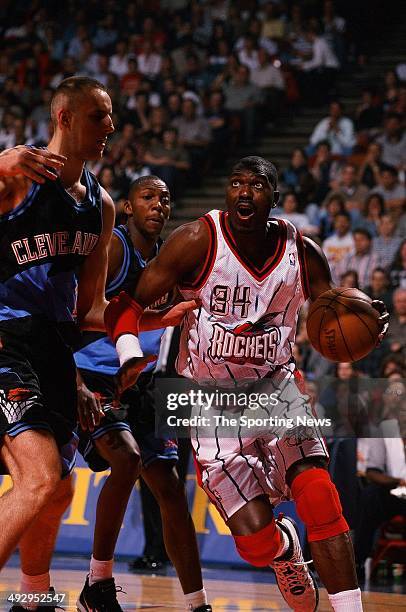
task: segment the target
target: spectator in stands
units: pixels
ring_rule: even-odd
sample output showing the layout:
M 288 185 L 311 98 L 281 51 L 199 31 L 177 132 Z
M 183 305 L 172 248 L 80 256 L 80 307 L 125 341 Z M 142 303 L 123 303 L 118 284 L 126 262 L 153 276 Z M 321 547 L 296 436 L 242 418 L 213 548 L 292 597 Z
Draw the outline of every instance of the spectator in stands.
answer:
M 406 240 L 403 240 L 400 244 L 397 251 L 392 264 L 390 268 L 390 275 L 391 283 L 393 288 L 401 288 L 406 289 Z
M 196 103 L 191 99 L 184 99 L 182 105 L 182 114 L 179 118 L 172 120 L 172 125 L 178 130 L 179 138 L 179 143 L 186 148 L 190 157 L 191 167 L 191 176 L 193 181 L 199 184 L 204 173 L 207 170 L 209 147 L 212 137 L 211 129 L 209 121 L 203 117 L 197 117 L 196 108 Z
M 343 65 L 345 61 L 345 42 L 346 22 L 344 18 L 336 14 L 333 0 L 325 0 L 323 4 L 323 15 L 321 20 L 324 37 L 341 65 Z
M 350 214 L 346 212 L 339 212 L 334 219 L 334 233 L 323 242 L 322 247 L 331 269 L 333 281 L 338 283 L 339 277 L 342 271 L 341 265 L 345 257 L 354 252 L 354 239 L 350 230 L 351 226 Z
M 306 214 L 300 213 L 298 211 L 298 199 L 294 191 L 289 191 L 284 194 L 282 202 L 282 206 L 278 211 L 278 208 L 274 209 L 271 214 L 280 215 L 283 219 L 287 219 L 289 221 L 302 233 L 306 235 L 312 235 L 317 234 L 318 228 L 311 225 L 309 220 Z
M 390 323 L 387 336 L 387 340 L 390 346 L 391 353 L 401 353 L 403 359 L 404 359 L 406 350 L 406 286 L 400 286 L 393 292 L 393 313 L 391 314 Z
M 370 284 L 372 270 L 379 265 L 379 258 L 372 248 L 372 236 L 366 229 L 357 229 L 353 231 L 354 249 L 354 253 L 349 253 L 343 257 L 340 265 L 341 273 L 343 273 L 348 270 L 357 270 L 359 281 L 359 286 L 361 290 Z
M 377 92 L 371 87 L 367 87 L 363 89 L 361 102 L 358 106 L 355 113 L 355 124 L 357 132 L 366 132 L 367 134 L 372 133 L 381 127 L 383 118 L 383 107 L 381 98 Z
M 380 174 L 384 166 L 384 165 L 381 159 L 382 149 L 378 142 L 373 142 L 369 144 L 365 158 L 359 170 L 358 177 L 359 181 L 370 189 L 371 189 L 378 185 L 380 181 Z
M 326 200 L 324 209 L 320 211 L 319 222 L 319 233 L 322 240 L 324 240 L 333 234 L 335 218 L 339 213 L 345 213 L 345 200 L 342 194 L 338 193 L 332 193 Z
M 385 211 L 385 203 L 381 195 L 377 193 L 370 193 L 366 199 L 363 208 L 363 216 L 357 219 L 355 224 L 356 228 L 361 227 L 368 230 L 373 237 L 377 236 L 380 224 L 380 220 Z
M 280 114 L 281 106 L 283 101 L 285 85 L 284 78 L 281 70 L 272 64 L 266 50 L 261 47 L 258 51 L 258 66 L 251 70 L 251 81 L 255 86 L 259 88 L 262 94 L 262 104 L 265 108 L 265 118 L 274 118 Z
M 261 33 L 262 37 L 271 39 L 276 40 L 284 38 L 285 32 L 285 21 L 281 17 L 279 8 L 276 2 L 268 1 L 264 7 L 264 16 L 262 25 L 262 29 Z
M 355 288 L 360 289 L 359 284 L 358 275 L 357 271 L 349 269 L 345 272 L 341 274 L 339 286 L 341 287 L 350 288 Z
M 365 293 L 370 296 L 374 300 L 380 300 L 384 302 L 386 306 L 388 311 L 391 312 L 393 307 L 392 300 L 392 292 L 389 288 L 389 281 L 388 276 L 384 268 L 380 267 L 376 267 L 372 272 L 370 285 L 365 288 Z
M 399 251 L 399 248 L 401 244 L 401 238 L 394 235 L 395 233 L 395 224 L 390 215 L 385 214 L 380 217 L 378 225 L 378 235 L 373 238 L 373 251 L 378 255 L 380 266 L 387 271 L 393 263 L 396 255 Z
M 185 174 L 190 168 L 189 156 L 185 148 L 179 145 L 178 140 L 178 134 L 176 128 L 170 126 L 163 131 L 162 141 L 154 144 L 147 149 L 144 155 L 144 160 L 151 169 L 152 174 L 159 176 L 168 186 L 171 193 L 175 198 L 179 196 L 181 186 L 185 181 Z M 174 202 L 171 203 L 173 208 Z
M 209 123 L 211 128 L 212 137 L 211 152 L 211 156 L 214 164 L 218 163 L 222 163 L 227 153 L 227 148 L 230 142 L 230 127 L 229 114 L 224 105 L 225 103 L 225 99 L 222 91 L 212 91 L 209 98 L 208 105 L 205 116 Z
M 320 141 L 316 147 L 316 153 L 311 168 L 311 172 L 316 181 L 316 188 L 314 196 L 314 201 L 318 204 L 322 203 L 330 189 L 330 183 L 339 177 L 340 163 L 333 159 L 331 153 L 331 144 L 327 141 Z
M 298 147 L 292 151 L 291 160 L 288 166 L 281 174 L 281 179 L 283 183 L 288 189 L 292 190 L 296 193 L 300 205 L 303 206 L 312 201 L 312 196 L 315 190 L 315 180 L 309 170 L 306 152 L 302 149 Z
M 406 471 L 405 448 L 401 435 L 399 425 L 392 426 L 399 413 L 405 412 L 404 400 L 406 388 L 401 381 L 393 381 L 384 394 L 384 404 L 387 418 L 380 425 L 381 434 L 385 435 L 386 425 L 391 425 L 390 429 L 398 431 L 397 437 L 379 437 L 365 440 L 367 449 L 366 472 L 368 483 L 366 487 L 362 488 L 359 503 L 359 513 L 357 525 L 355 531 L 354 548 L 358 573 L 361 580 L 364 576 L 364 565 L 367 558 L 372 556 L 374 538 L 376 530 L 384 523 L 397 515 L 406 515 L 406 499 L 390 494 L 393 489 L 406 486 Z M 401 389 L 399 396 L 399 385 Z
M 387 113 L 385 120 L 384 134 L 376 139 L 382 148 L 382 161 L 386 164 L 400 170 L 406 166 L 406 133 L 402 126 L 402 117 L 395 113 Z
M 331 153 L 341 155 L 350 155 L 355 142 L 353 121 L 349 118 L 343 116 L 343 105 L 340 101 L 335 101 L 330 104 L 329 116 L 323 119 L 316 125 L 310 138 L 310 144 L 314 147 L 322 141 L 328 141 L 331 146 Z
M 368 194 L 368 188 L 360 183 L 357 178 L 357 169 L 355 165 L 347 162 L 343 167 L 341 171 L 339 181 L 333 181 L 334 189 L 327 194 L 326 199 L 333 193 L 338 193 L 342 194 L 346 202 L 346 203 L 351 202 L 350 206 L 347 204 L 347 209 L 354 209 L 360 211 Z
M 110 165 L 104 165 L 101 169 L 98 174 L 98 179 L 100 183 L 106 190 L 115 202 L 124 196 L 125 192 L 121 183 L 121 185 L 116 173 L 114 166 Z
M 125 40 L 119 39 L 116 44 L 115 52 L 110 59 L 110 71 L 114 73 L 117 77 L 121 79 L 124 75 L 128 73 L 129 69 L 128 63 L 129 57 L 128 52 L 128 48 L 127 44 Z
M 317 27 L 310 25 L 306 31 L 306 37 L 312 48 L 312 56 L 310 60 L 301 62 L 298 76 L 301 92 L 304 99 L 315 104 L 322 104 L 326 102 L 335 82 L 339 67 L 339 62 L 335 54 L 327 42 L 324 37 L 320 36 Z
M 256 129 L 257 115 L 256 110 L 261 101 L 261 96 L 260 89 L 253 84 L 249 82 L 249 69 L 245 66 L 240 65 L 237 70 L 234 77 L 229 84 L 224 85 L 223 89 L 225 97 L 225 108 L 235 117 L 240 121 L 244 145 L 251 145 L 254 141 Z
M 138 69 L 141 74 L 150 80 L 154 80 L 160 72 L 162 58 L 160 54 L 156 52 L 154 46 L 150 40 L 145 40 L 141 52 L 138 56 Z
M 142 79 L 142 75 L 140 73 L 138 69 L 138 62 L 136 58 L 129 55 L 127 63 L 127 71 L 121 76 L 120 81 L 120 87 L 123 94 L 129 97 L 135 95 L 139 90 Z
M 380 180 L 379 185 L 372 190 L 372 193 L 378 193 L 384 198 L 387 209 L 388 210 L 395 206 L 403 207 L 406 196 L 406 188 L 399 182 L 397 169 L 393 166 L 384 166 L 380 174 Z
M 259 52 L 257 47 L 256 40 L 251 34 L 247 33 L 244 37 L 243 47 L 238 51 L 238 57 L 240 64 L 247 67 L 251 73 L 259 68 L 260 64 L 259 59 Z
M 94 76 L 94 78 L 100 82 L 106 87 L 108 87 L 110 78 L 112 74 L 109 69 L 109 63 L 110 59 L 109 56 L 103 53 L 98 53 L 98 60 L 96 70 Z
M 163 133 L 167 126 L 167 111 L 165 107 L 161 106 L 158 106 L 151 109 L 149 120 L 149 130 L 145 134 L 145 136 L 150 142 L 155 143 L 160 142 L 162 139 Z

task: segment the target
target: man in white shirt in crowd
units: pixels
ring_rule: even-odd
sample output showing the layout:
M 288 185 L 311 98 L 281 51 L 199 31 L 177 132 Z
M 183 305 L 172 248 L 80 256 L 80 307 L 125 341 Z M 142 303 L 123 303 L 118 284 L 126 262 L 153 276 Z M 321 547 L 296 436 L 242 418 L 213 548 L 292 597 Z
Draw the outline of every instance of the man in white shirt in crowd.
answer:
M 310 138 L 310 143 L 314 148 L 321 141 L 327 140 L 330 144 L 332 154 L 345 155 L 350 155 L 355 142 L 354 127 L 353 121 L 349 118 L 343 116 L 343 107 L 342 103 L 338 101 L 330 103 L 329 116 L 324 118 L 316 125 Z
M 405 445 L 405 428 L 406 422 L 405 387 L 404 382 L 401 379 L 390 381 L 387 388 L 383 393 L 383 413 L 384 419 L 380 425 L 380 435 L 389 437 L 362 439 L 363 447 L 366 452 L 366 477 L 368 481 L 367 486 L 362 489 L 359 502 L 359 513 L 355 536 L 354 545 L 357 567 L 359 571 L 359 577 L 363 577 L 365 560 L 372 555 L 374 537 L 377 529 L 384 523 L 397 515 L 406 515 L 406 498 L 397 495 L 394 490 L 400 487 L 406 487 L 406 468 Z
M 312 102 L 316 104 L 322 104 L 327 102 L 329 94 L 334 85 L 335 80 L 339 70 L 340 64 L 334 52 L 324 37 L 320 36 L 316 27 L 310 26 L 306 32 L 305 37 L 312 47 L 312 57 L 305 61 L 300 62 L 298 66 L 299 70 L 298 76 L 301 93 L 307 102 Z

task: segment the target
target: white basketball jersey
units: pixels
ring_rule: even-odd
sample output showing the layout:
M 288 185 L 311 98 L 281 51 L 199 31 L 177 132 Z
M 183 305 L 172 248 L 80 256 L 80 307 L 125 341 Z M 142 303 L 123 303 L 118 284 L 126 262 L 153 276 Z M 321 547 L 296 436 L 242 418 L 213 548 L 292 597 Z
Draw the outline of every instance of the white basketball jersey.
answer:
M 207 225 L 210 237 L 210 247 L 200 276 L 193 284 L 179 286 L 182 295 L 186 300 L 197 298 L 202 302 L 200 308 L 188 312 L 183 322 L 177 366 L 178 373 L 201 384 L 214 384 L 229 386 L 244 380 L 253 381 L 269 374 L 276 368 L 292 359 L 292 350 L 300 307 L 309 295 L 302 238 L 293 225 L 281 219 L 269 220 L 269 230 L 275 235 L 275 247 L 262 269 L 258 269 L 238 251 L 229 226 L 226 212 L 213 210 L 202 218 Z

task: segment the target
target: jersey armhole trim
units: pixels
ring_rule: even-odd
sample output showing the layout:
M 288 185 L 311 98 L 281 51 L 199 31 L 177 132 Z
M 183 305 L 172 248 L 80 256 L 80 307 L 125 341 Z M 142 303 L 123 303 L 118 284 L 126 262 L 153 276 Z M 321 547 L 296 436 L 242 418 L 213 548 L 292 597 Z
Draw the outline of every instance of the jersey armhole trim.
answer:
M 302 288 L 305 300 L 309 299 L 310 295 L 310 288 L 306 260 L 305 255 L 304 244 L 302 236 L 297 229 L 296 242 L 300 271 L 300 273 Z
M 192 283 L 183 282 L 178 288 L 187 289 L 200 290 L 207 280 L 213 268 L 217 253 L 217 244 L 215 224 L 211 216 L 208 214 L 201 217 L 200 220 L 206 223 L 209 235 L 209 246 L 203 267 L 198 277 Z
M 124 281 L 127 274 L 130 262 L 130 255 L 127 242 L 126 242 L 125 238 L 118 228 L 113 228 L 113 234 L 119 238 L 122 243 L 123 247 L 123 259 L 120 270 L 116 275 L 110 282 L 108 286 L 106 286 L 106 293 L 113 291 L 119 287 Z

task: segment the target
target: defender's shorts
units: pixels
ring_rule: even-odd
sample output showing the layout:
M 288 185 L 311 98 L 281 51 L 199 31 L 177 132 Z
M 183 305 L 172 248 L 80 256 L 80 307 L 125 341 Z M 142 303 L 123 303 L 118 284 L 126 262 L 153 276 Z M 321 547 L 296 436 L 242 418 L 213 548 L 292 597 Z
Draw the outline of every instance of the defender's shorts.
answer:
M 73 469 L 77 444 L 77 437 L 75 433 L 77 418 L 76 372 L 72 350 L 66 341 L 66 332 L 70 326 L 51 322 L 42 317 L 25 317 L 0 322 L 0 435 L 15 436 L 27 430 L 47 430 L 54 436 L 61 453 L 62 471 L 64 476 Z M 0 469 L 4 474 L 5 470 L 0 463 Z
M 123 409 L 113 409 L 109 407 L 114 396 L 115 385 L 113 376 L 81 369 L 80 371 L 85 383 L 90 390 L 100 395 L 102 405 L 107 407 L 106 415 L 92 433 L 79 428 L 79 450 L 91 469 L 96 472 L 108 469 L 109 465 L 99 454 L 94 441 L 112 430 L 123 430 L 132 433 L 140 449 L 143 467 L 147 467 L 156 460 L 162 460 L 176 462 L 178 458 L 178 448 L 176 438 L 155 438 L 155 419 L 153 389 L 154 382 L 152 373 L 141 374 L 135 386 L 124 393 L 121 398 Z
M 328 452 L 322 436 L 317 427 L 307 426 L 293 427 L 287 430 L 284 426 L 272 428 L 263 429 L 253 437 L 248 437 L 249 430 L 238 430 L 235 435 L 227 437 L 208 436 L 206 431 L 198 426 L 192 428 L 192 442 L 198 481 L 222 516 L 226 521 L 249 501 L 261 495 L 267 495 L 273 505 L 291 499 L 291 493 L 286 481 L 286 473 L 290 466 L 304 458 L 313 457 L 323 457 L 328 459 Z M 282 403 L 272 416 L 291 418 L 293 423 L 297 423 L 297 417 L 306 415 L 310 419 L 315 417 L 305 395 L 301 392 L 297 372 L 293 363 L 282 367 L 268 379 L 262 381 L 269 392 L 281 392 Z

